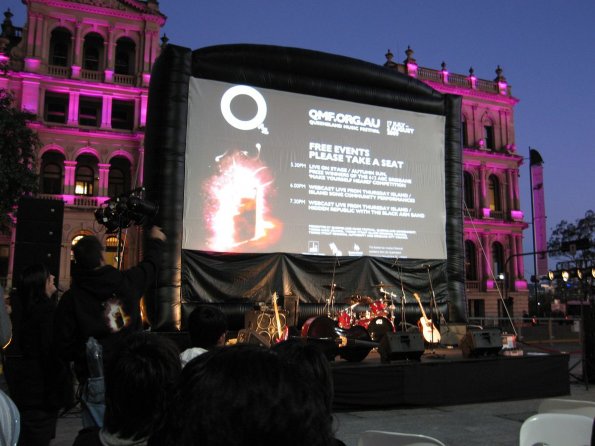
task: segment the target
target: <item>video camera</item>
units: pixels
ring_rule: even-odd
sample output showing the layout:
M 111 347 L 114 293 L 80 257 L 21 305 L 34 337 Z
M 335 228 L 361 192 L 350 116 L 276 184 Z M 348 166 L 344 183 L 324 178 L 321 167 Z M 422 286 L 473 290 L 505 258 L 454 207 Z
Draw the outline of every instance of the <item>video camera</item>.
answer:
M 133 223 L 137 225 L 143 225 L 155 217 L 159 209 L 158 205 L 142 198 L 145 189 L 141 187 L 133 190 L 129 193 L 108 200 L 101 205 L 94 213 L 97 222 L 105 226 L 108 233 L 116 232 L 117 230 L 130 227 Z

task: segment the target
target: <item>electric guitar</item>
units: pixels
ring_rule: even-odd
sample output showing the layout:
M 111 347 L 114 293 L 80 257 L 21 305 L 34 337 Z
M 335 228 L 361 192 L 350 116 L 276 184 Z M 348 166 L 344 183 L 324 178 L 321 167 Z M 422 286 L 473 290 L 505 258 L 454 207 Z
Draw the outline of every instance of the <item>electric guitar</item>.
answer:
M 439 343 L 441 339 L 441 336 L 439 331 L 431 320 L 427 317 L 419 296 L 417 293 L 413 293 L 413 294 L 419 305 L 422 315 L 418 322 L 418 326 L 423 337 L 426 342 L 431 343 Z
M 288 336 L 289 330 L 286 324 L 282 326 L 278 307 L 277 303 L 278 297 L 276 292 L 272 295 L 272 300 L 275 316 L 276 330 L 271 336 L 271 340 L 276 343 L 283 342 L 281 341 L 287 340 Z

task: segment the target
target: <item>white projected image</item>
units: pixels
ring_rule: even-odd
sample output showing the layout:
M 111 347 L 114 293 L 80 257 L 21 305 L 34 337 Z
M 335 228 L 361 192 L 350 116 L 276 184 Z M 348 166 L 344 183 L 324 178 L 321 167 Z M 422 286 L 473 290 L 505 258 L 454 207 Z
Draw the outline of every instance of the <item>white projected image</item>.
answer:
M 446 259 L 445 227 L 444 144 L 444 116 L 433 115 L 202 79 L 191 77 L 185 168 L 183 249 L 222 252 L 281 252 L 317 255 L 398 257 L 403 258 Z

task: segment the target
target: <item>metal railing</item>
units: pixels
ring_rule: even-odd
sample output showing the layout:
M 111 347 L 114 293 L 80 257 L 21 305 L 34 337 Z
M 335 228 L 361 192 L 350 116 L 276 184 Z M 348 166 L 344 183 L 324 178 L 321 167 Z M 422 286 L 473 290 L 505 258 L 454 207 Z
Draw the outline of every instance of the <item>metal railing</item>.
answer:
M 558 343 L 580 343 L 581 339 L 580 328 L 582 322 L 579 317 L 570 318 L 558 317 L 532 317 L 514 317 L 511 319 L 502 317 L 498 318 L 494 317 L 469 317 L 468 322 L 471 325 L 476 325 L 485 328 L 498 328 L 504 333 L 512 334 L 516 331 L 519 340 L 529 344 L 548 344 L 552 345 Z

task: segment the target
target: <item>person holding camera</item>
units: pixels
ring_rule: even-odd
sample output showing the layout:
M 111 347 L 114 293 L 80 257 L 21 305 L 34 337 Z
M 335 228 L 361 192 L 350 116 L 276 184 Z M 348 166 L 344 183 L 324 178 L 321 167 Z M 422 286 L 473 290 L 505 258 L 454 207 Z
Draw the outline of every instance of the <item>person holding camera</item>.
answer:
M 103 254 L 104 249 L 100 241 L 94 236 L 84 236 L 73 246 L 74 262 L 71 288 L 64 293 L 57 307 L 54 326 L 54 339 L 58 353 L 64 361 L 74 361 L 74 368 L 80 386 L 81 412 L 83 427 L 102 426 L 105 407 L 102 370 L 110 363 L 115 344 L 129 334 L 142 330 L 142 323 L 140 311 L 140 300 L 150 286 L 155 284 L 166 237 L 159 227 L 153 226 L 150 230 L 144 249 L 144 258 L 138 265 L 123 272 L 105 263 Z

